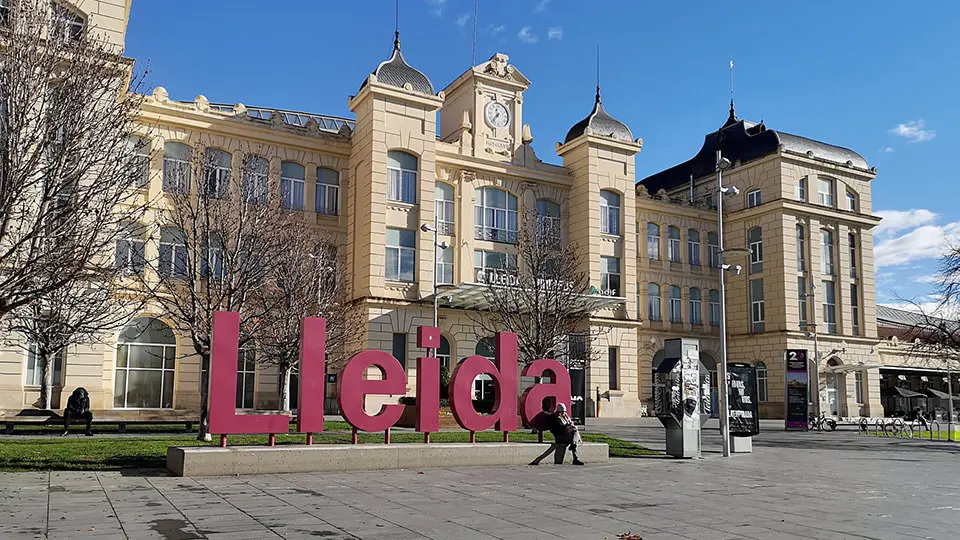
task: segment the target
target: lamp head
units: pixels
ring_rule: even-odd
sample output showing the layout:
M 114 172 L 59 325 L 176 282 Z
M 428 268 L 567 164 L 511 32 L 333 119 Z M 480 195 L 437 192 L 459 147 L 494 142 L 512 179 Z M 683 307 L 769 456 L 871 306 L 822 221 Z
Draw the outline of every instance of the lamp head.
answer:
M 439 248 L 443 250 L 446 250 L 449 246 L 449 244 L 445 241 L 441 241 L 438 245 Z
M 718 170 L 726 170 L 730 168 L 732 166 L 732 162 L 728 159 L 724 157 L 723 157 L 717 162 L 717 166 L 716 164 Z
M 425 223 L 420 226 L 421 231 L 425 232 L 429 232 L 433 231 L 433 227 L 426 223 Z

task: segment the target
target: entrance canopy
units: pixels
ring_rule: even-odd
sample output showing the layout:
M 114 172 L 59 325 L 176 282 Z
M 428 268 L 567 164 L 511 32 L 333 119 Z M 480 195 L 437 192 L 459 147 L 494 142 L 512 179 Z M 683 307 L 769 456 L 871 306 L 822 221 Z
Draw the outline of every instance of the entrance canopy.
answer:
M 942 399 L 950 399 L 950 395 L 948 393 L 937 390 L 931 388 L 927 388 L 923 390 L 927 396 Z M 960 396 L 953 396 L 953 400 L 960 400 Z
M 865 370 L 865 369 L 882 368 L 883 366 L 876 364 L 857 363 L 859 364 L 829 365 L 823 367 L 822 371 L 826 373 L 846 373 Z
M 884 395 L 888 397 L 916 398 L 926 398 L 927 396 L 921 393 L 916 392 L 905 388 L 899 387 L 893 387 L 885 390 Z
M 454 308 L 486 311 L 491 307 L 487 297 L 487 291 L 489 287 L 494 286 L 480 283 L 463 283 L 453 287 L 447 287 L 438 294 L 441 305 Z M 622 297 L 598 295 L 580 295 L 584 300 L 586 310 L 592 313 L 601 309 L 615 307 L 626 303 L 626 298 Z M 433 294 L 424 299 L 433 301 Z

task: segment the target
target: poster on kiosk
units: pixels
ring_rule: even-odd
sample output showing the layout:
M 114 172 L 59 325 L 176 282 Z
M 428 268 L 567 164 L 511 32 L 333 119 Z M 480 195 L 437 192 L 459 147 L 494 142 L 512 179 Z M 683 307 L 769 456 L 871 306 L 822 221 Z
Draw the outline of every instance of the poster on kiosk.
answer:
M 785 403 L 786 409 L 785 413 L 786 419 L 785 426 L 786 430 L 799 430 L 806 431 L 808 427 L 809 378 L 807 350 L 803 349 L 787 349 L 785 356 L 786 367 L 785 374 Z

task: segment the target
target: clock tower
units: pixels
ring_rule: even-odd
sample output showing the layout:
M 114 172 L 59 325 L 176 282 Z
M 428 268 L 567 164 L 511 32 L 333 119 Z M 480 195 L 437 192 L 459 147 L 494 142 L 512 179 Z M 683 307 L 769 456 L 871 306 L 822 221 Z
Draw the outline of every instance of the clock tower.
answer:
M 509 57 L 498 52 L 487 61 L 468 70 L 455 80 L 444 90 L 445 102 L 441 111 L 440 132 L 442 141 L 459 143 L 464 154 L 480 158 L 509 162 L 513 160 L 516 151 L 521 144 L 523 127 L 522 120 L 523 92 L 530 86 L 530 81 L 509 62 Z

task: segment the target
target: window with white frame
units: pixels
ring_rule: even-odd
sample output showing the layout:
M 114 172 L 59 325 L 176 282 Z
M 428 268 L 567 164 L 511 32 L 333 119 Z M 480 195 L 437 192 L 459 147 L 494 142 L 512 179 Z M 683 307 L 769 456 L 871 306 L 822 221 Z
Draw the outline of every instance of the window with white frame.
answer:
M 818 181 L 818 204 L 825 206 L 834 206 L 834 191 L 835 185 L 832 179 L 819 178 Z
M 795 186 L 795 198 L 797 201 L 806 202 L 806 178 L 800 178 L 797 182 Z
M 452 185 L 441 182 L 435 183 L 435 206 L 436 222 L 438 234 L 452 236 L 454 233 L 455 215 L 454 188 Z
M 418 166 L 418 161 L 417 157 L 402 151 L 388 151 L 388 165 L 387 200 L 411 204 L 417 204 Z
M 413 230 L 394 228 L 386 228 L 385 262 L 385 277 L 387 281 L 408 282 L 413 282 L 415 275 L 416 245 L 416 234 Z
M 281 204 L 283 208 L 291 210 L 303 210 L 305 199 L 305 167 L 299 163 L 288 161 L 281 162 L 281 179 L 280 186 Z
M 751 332 L 763 332 L 765 321 L 765 308 L 763 284 L 763 278 L 750 280 L 751 321 Z
M 797 270 L 801 272 L 805 271 L 806 249 L 806 234 L 804 225 L 798 223 L 796 226 L 797 254 Z
M 120 234 L 116 241 L 115 254 L 115 267 L 126 273 L 138 275 L 143 271 L 145 264 L 145 255 L 146 229 L 141 223 L 125 223 L 121 228 Z
M 690 319 L 692 324 L 697 325 L 702 325 L 702 298 L 700 288 L 690 288 L 690 309 L 691 315 Z
M 753 190 L 747 193 L 747 207 L 749 208 L 757 206 L 762 203 L 761 192 L 758 188 L 757 190 Z
M 709 292 L 710 326 L 720 326 L 721 313 L 720 298 L 719 291 L 711 289 Z
M 192 149 L 187 145 L 182 143 L 170 141 L 164 144 L 163 174 L 162 183 L 162 190 L 168 192 L 185 193 L 189 192 L 190 187 L 191 165 L 191 157 Z
M 837 330 L 836 317 L 836 303 L 835 286 L 834 282 L 826 280 L 822 282 L 823 290 L 823 321 L 826 327 L 826 333 L 831 334 L 836 334 Z
M 688 229 L 688 259 L 690 265 L 699 266 L 701 265 L 701 254 L 700 233 L 695 229 Z
M 25 378 L 24 386 L 44 386 L 44 370 L 49 366 L 44 366 L 35 343 L 30 343 L 27 348 Z M 66 348 L 64 348 L 59 351 L 49 356 L 48 360 L 52 362 L 51 383 L 52 387 L 61 387 L 63 384 L 63 373 L 64 369 Z
M 764 362 L 757 362 L 755 366 L 756 372 L 758 396 L 757 397 L 759 402 L 768 402 L 768 370 Z
M 864 400 L 863 371 L 857 371 L 854 373 L 855 379 L 855 398 L 857 404 L 863 404 Z
M 601 287 L 602 291 L 609 291 L 612 296 L 621 296 L 621 284 L 620 259 L 616 257 L 601 257 Z
M 856 195 L 850 191 L 846 191 L 846 196 L 847 210 L 853 212 L 857 212 L 857 202 Z
M 485 282 L 487 274 L 496 274 L 517 275 L 517 255 L 499 252 L 480 250 L 474 250 L 474 273 L 478 278 L 477 282 Z
M 176 340 L 171 328 L 157 318 L 142 317 L 132 321 L 123 329 L 118 340 L 115 379 L 114 408 L 172 408 L 176 360 Z
M 707 237 L 709 257 L 709 266 L 712 268 L 720 268 L 721 264 L 721 259 L 719 249 L 719 238 L 716 232 L 709 232 Z
M 651 321 L 662 321 L 661 306 L 661 290 L 660 285 L 651 282 L 648 286 L 648 319 Z
M 660 227 L 654 223 L 648 223 L 647 228 L 647 244 L 648 258 L 651 260 L 660 260 Z
M 236 402 L 235 407 L 238 409 L 254 409 L 256 370 L 256 353 L 251 341 L 247 345 L 239 349 L 236 395 Z
M 454 248 L 452 245 L 442 250 L 439 246 L 435 248 L 440 251 L 437 256 L 437 265 L 436 269 L 437 275 L 437 282 L 440 284 L 453 284 L 454 268 Z
M 451 368 L 451 349 L 450 344 L 446 337 L 441 335 L 439 347 L 435 353 L 440 363 L 441 370 L 445 369 L 449 372 Z
M 76 13 L 64 5 L 54 1 L 51 6 L 51 19 L 49 40 L 61 40 L 67 42 L 77 42 L 81 40 L 84 34 L 85 24 L 85 20 L 80 14 Z
M 205 191 L 208 196 L 214 198 L 227 198 L 229 195 L 229 187 L 232 169 L 232 158 L 231 154 L 223 150 L 215 148 L 205 148 L 204 155 Z
M 222 233 L 214 231 L 210 233 L 204 242 L 204 248 L 201 260 L 201 276 L 221 280 L 226 277 L 227 269 L 224 259 L 225 238 Z
M 268 183 L 269 161 L 264 157 L 253 155 L 249 155 L 244 158 L 244 169 L 241 176 L 242 188 L 244 199 L 247 203 L 260 204 L 266 203 L 268 194 Z
M 850 233 L 852 234 L 848 234 L 848 245 L 850 260 L 850 269 L 849 274 L 851 278 L 857 278 L 858 272 L 857 273 L 858 263 L 858 258 L 857 235 Z
M 617 193 L 607 190 L 600 190 L 600 197 L 601 223 L 601 232 L 607 234 L 620 236 L 620 197 Z
M 753 227 L 748 232 L 748 237 L 749 247 L 751 251 L 750 256 L 750 273 L 753 274 L 763 272 L 763 253 L 762 230 L 760 227 Z
M 860 336 L 860 309 L 859 288 L 857 284 L 850 284 L 851 310 L 852 335 L 856 336 Z
M 133 161 L 131 186 L 135 188 L 144 188 L 148 187 L 150 179 L 150 174 L 149 141 L 136 137 L 129 137 L 127 147 Z M 5 0 L 0 0 L 1 3 Z
M 670 226 L 668 229 L 668 258 L 670 262 L 682 263 L 680 231 L 677 227 Z
M 834 275 L 835 268 L 834 261 L 834 244 L 832 231 L 825 229 L 821 229 L 821 259 L 822 265 L 821 272 L 825 275 Z
M 515 243 L 517 235 L 518 213 L 518 198 L 507 191 L 487 186 L 476 191 L 474 204 L 475 208 L 475 239 L 509 243 Z
M 676 286 L 670 286 L 670 300 L 669 309 L 670 321 L 673 323 L 682 323 L 682 292 L 680 287 Z
M 186 278 L 188 267 L 185 236 L 181 230 L 175 227 L 161 227 L 159 247 L 158 272 L 162 277 Z
M 537 199 L 536 204 L 538 223 L 538 233 L 542 236 L 555 239 L 560 237 L 560 205 L 548 199 Z
M 799 328 L 804 331 L 808 330 L 808 320 L 807 315 L 808 311 L 806 278 L 800 275 L 797 280 L 798 282 L 798 293 L 799 315 Z
M 318 167 L 316 171 L 317 176 L 315 198 L 315 213 L 335 216 L 339 215 L 339 173 L 331 168 Z

